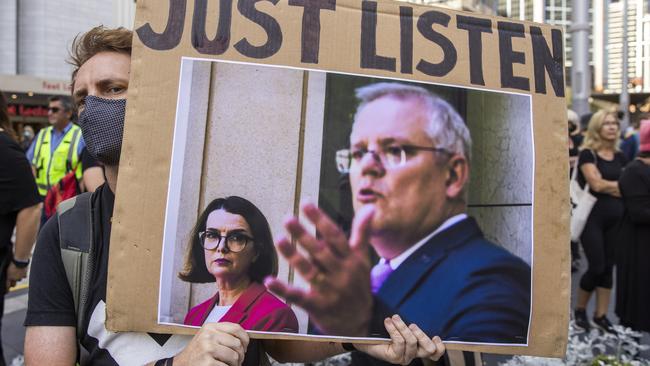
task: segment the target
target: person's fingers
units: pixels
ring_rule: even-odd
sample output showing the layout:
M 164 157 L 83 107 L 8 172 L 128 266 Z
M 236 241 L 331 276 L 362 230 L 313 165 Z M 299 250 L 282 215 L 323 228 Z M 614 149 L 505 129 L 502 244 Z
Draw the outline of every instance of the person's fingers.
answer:
M 405 351 L 405 341 L 402 335 L 399 331 L 394 324 L 393 320 L 390 318 L 384 318 L 384 325 L 391 339 L 391 343 L 392 349 L 396 357 L 401 359 Z
M 306 203 L 302 205 L 302 209 L 307 218 L 313 223 L 323 239 L 330 247 L 334 255 L 340 258 L 346 257 L 349 254 L 350 248 L 346 237 L 342 230 L 321 210 L 314 203 Z
M 285 226 L 286 230 L 290 233 L 300 246 L 304 248 L 312 259 L 315 265 L 319 267 L 322 270 L 328 272 L 337 272 L 340 268 L 340 258 L 335 256 L 329 246 L 325 243 L 319 240 L 306 230 L 303 225 L 299 223 L 298 219 L 293 218 L 286 221 Z
M 230 336 L 229 341 L 226 345 L 233 348 L 240 347 L 246 348 L 249 343 L 249 336 L 245 329 L 239 324 L 230 322 L 219 322 L 217 323 L 213 323 L 214 325 L 213 329 L 216 331 L 223 332 Z
M 297 251 L 295 247 L 290 243 L 286 237 L 282 237 L 276 244 L 276 246 L 283 257 L 288 261 L 291 266 L 297 270 L 299 274 L 307 280 L 313 279 L 318 273 L 318 268 L 315 267 L 310 261 Z
M 434 361 L 438 361 L 445 353 L 446 352 L 446 348 L 444 344 L 439 336 L 434 336 L 433 341 L 436 346 L 436 351 L 433 356 L 428 357 Z
M 396 314 L 392 316 L 392 320 L 395 327 L 399 332 L 404 340 L 404 348 L 403 361 L 409 364 L 411 360 L 417 356 L 418 344 L 418 340 L 413 334 L 411 330 L 404 322 L 399 315 Z
M 205 346 L 208 347 L 210 356 L 216 360 L 224 363 L 229 366 L 240 366 L 241 361 L 242 359 L 240 353 L 228 347 L 221 344 L 214 344 Z
M 417 357 L 424 358 L 428 358 L 432 356 L 436 353 L 437 349 L 435 344 L 433 340 L 426 335 L 416 324 L 410 324 L 409 328 L 417 340 L 418 348 Z
M 366 256 L 367 254 L 372 218 L 374 214 L 374 206 L 366 205 L 356 212 L 352 225 L 350 240 L 350 248 L 354 251 L 362 255 Z
M 292 303 L 300 307 L 309 312 L 313 311 L 315 308 L 315 302 L 304 289 L 290 286 L 275 278 L 267 277 L 264 283 L 267 288 L 278 296 L 285 299 L 287 302 Z

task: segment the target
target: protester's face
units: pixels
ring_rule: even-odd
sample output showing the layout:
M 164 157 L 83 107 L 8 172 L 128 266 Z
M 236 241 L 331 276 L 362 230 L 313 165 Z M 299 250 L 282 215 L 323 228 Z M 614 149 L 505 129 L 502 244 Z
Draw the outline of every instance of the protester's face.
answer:
M 213 250 L 204 249 L 205 260 L 207 269 L 216 279 L 235 281 L 239 280 L 244 276 L 248 276 L 248 272 L 256 257 L 254 245 L 252 241 L 248 242 L 242 251 L 236 253 L 226 249 L 225 240 L 226 235 L 238 234 L 253 238 L 252 232 L 246 220 L 240 215 L 229 213 L 222 209 L 218 209 L 210 213 L 206 222 L 206 232 L 217 232 L 223 237 L 217 248 Z
M 71 113 L 69 111 L 65 111 L 61 102 L 62 101 L 50 101 L 48 107 L 48 120 L 51 125 L 58 127 L 63 127 L 67 124 L 71 117 Z
M 127 98 L 127 94 L 129 81 L 130 63 L 130 56 L 124 53 L 112 52 L 100 52 L 92 57 L 81 66 L 78 71 L 74 81 L 73 94 L 74 101 L 78 108 L 80 114 L 84 108 L 83 98 L 89 95 L 109 99 L 123 99 Z
M 365 205 L 372 205 L 376 208 L 372 223 L 373 235 L 380 235 L 384 232 L 411 233 L 416 236 L 429 232 L 440 223 L 444 216 L 446 175 L 444 167 L 436 161 L 436 153 L 428 151 L 418 151 L 408 156 L 405 165 L 387 168 L 371 154 L 366 154 L 350 172 L 350 178 L 355 212 Z M 424 132 L 429 121 L 419 101 L 411 99 L 402 101 L 386 95 L 368 104 L 359 112 L 350 138 L 351 148 L 367 149 L 372 151 L 381 150 L 394 145 L 411 145 L 437 147 L 429 136 Z
M 601 138 L 607 141 L 614 141 L 618 137 L 619 129 L 619 122 L 616 116 L 610 114 L 606 116 L 604 120 L 600 130 L 600 134 Z

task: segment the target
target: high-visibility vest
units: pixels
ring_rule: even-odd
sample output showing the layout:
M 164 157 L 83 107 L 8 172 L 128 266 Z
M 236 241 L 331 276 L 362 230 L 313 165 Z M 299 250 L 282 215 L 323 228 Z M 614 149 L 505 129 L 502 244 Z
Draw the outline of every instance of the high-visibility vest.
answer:
M 80 180 L 82 176 L 82 168 L 78 161 L 80 157 L 77 153 L 81 137 L 81 130 L 79 126 L 73 124 L 71 128 L 66 132 L 62 140 L 53 153 L 51 150 L 51 145 L 53 125 L 39 131 L 34 149 L 35 153 L 32 162 L 36 172 L 36 181 L 40 196 L 45 196 L 50 188 L 61 180 L 69 170 L 70 171 L 76 166 L 75 176 Z

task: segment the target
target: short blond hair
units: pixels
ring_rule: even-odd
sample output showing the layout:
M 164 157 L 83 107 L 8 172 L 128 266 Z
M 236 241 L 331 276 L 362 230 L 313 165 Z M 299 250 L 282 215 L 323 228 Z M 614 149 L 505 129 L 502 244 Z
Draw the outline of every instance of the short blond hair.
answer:
M 605 142 L 601 137 L 600 132 L 607 117 L 612 115 L 618 122 L 618 116 L 616 111 L 600 110 L 593 115 L 589 121 L 584 140 L 581 146 L 581 150 L 588 149 L 596 151 L 609 146 L 610 142 Z M 620 134 L 618 134 L 616 139 L 611 147 L 615 150 L 619 150 Z M 620 131 L 620 124 L 619 129 Z

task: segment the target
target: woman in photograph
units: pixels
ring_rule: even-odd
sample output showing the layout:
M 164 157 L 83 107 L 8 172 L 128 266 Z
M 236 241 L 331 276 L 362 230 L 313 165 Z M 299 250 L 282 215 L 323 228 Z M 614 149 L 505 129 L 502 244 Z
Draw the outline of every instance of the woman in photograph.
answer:
M 236 196 L 214 199 L 202 213 L 193 229 L 184 269 L 179 275 L 182 280 L 195 283 L 203 283 L 216 282 L 215 295 L 191 309 L 185 317 L 184 324 L 189 325 L 200 326 L 205 322 L 228 322 L 239 323 L 244 329 L 262 331 L 285 332 L 298 332 L 298 321 L 290 307 L 266 290 L 262 282 L 268 276 L 277 276 L 278 260 L 268 222 L 259 209 L 246 199 Z
M 615 112 L 599 111 L 593 115 L 589 122 L 585 138 L 581 147 L 577 165 L 579 170 L 578 179 L 580 185 L 589 184 L 590 193 L 598 199 L 592 209 L 580 238 L 589 267 L 580 280 L 574 318 L 576 326 L 588 331 L 591 326 L 586 313 L 586 307 L 592 293 L 596 292 L 596 308 L 592 320 L 597 327 L 607 332 L 614 333 L 612 325 L 606 316 L 608 310 L 613 279 L 613 269 L 615 257 L 616 235 L 618 222 L 623 215 L 623 205 L 618 185 L 618 181 L 626 161 L 625 157 L 618 149 L 620 130 L 619 121 Z

